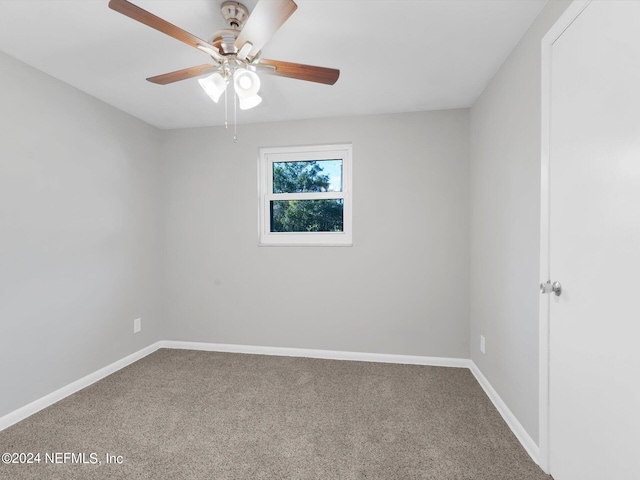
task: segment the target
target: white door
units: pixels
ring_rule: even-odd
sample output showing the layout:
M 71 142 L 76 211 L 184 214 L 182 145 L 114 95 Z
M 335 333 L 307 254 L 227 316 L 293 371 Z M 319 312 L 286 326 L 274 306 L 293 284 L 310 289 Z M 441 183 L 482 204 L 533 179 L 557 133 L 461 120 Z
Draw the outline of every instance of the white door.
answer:
M 562 286 L 561 296 L 551 295 L 549 325 L 549 432 L 550 471 L 555 480 L 640 480 L 640 1 L 593 1 L 552 45 L 551 56 L 549 244 L 551 281 L 558 280 Z

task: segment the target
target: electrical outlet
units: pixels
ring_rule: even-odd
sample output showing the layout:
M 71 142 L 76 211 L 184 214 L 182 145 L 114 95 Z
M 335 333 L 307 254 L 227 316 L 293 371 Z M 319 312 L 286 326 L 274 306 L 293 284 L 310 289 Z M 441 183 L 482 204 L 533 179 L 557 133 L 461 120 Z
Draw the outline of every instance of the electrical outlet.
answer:
M 137 333 L 141 331 L 141 318 L 138 318 L 134 320 L 134 333 Z
M 485 337 L 482 335 L 480 335 L 480 349 L 481 353 L 485 354 Z

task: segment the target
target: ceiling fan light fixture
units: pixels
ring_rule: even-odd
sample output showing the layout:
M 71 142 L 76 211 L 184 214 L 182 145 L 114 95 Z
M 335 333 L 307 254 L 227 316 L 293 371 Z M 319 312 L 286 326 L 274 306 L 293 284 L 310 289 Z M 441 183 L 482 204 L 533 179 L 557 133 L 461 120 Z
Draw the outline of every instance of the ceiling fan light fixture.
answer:
M 255 107 L 262 102 L 262 98 L 259 95 L 255 94 L 248 97 L 238 97 L 239 103 L 239 108 L 242 110 L 247 110 Z
M 256 73 L 246 69 L 247 68 L 237 68 L 233 74 L 234 82 L 234 87 L 239 99 L 247 99 L 256 96 L 260 88 L 260 79 Z
M 198 80 L 199 83 L 203 89 L 212 100 L 216 103 L 218 102 L 220 97 L 226 89 L 228 84 L 228 80 L 223 77 L 220 73 L 217 72 L 209 76 Z

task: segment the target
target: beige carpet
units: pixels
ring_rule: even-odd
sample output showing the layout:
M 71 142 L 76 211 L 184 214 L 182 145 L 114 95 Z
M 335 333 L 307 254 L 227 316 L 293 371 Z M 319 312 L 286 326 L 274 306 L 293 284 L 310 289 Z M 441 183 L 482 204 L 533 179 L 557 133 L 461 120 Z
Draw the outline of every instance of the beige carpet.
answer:
M 163 349 L 7 429 L 0 433 L 0 452 L 41 453 L 40 464 L 0 464 L 0 479 L 87 479 L 212 479 L 315 479 L 330 480 L 373 479 L 388 480 L 435 479 L 546 480 L 550 479 L 532 462 L 467 369 L 369 363 Z M 106 464 L 107 453 L 116 459 L 121 456 L 121 463 Z

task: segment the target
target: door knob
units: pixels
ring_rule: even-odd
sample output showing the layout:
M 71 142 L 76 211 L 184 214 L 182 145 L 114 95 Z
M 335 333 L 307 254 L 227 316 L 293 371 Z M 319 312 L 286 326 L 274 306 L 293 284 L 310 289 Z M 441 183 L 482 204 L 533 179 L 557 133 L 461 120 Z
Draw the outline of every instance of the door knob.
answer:
M 556 296 L 560 296 L 562 292 L 562 287 L 560 283 L 561 282 L 556 281 L 552 283 L 549 281 L 545 282 L 547 283 L 541 283 L 540 286 L 540 292 L 543 294 L 547 294 L 553 292 Z

